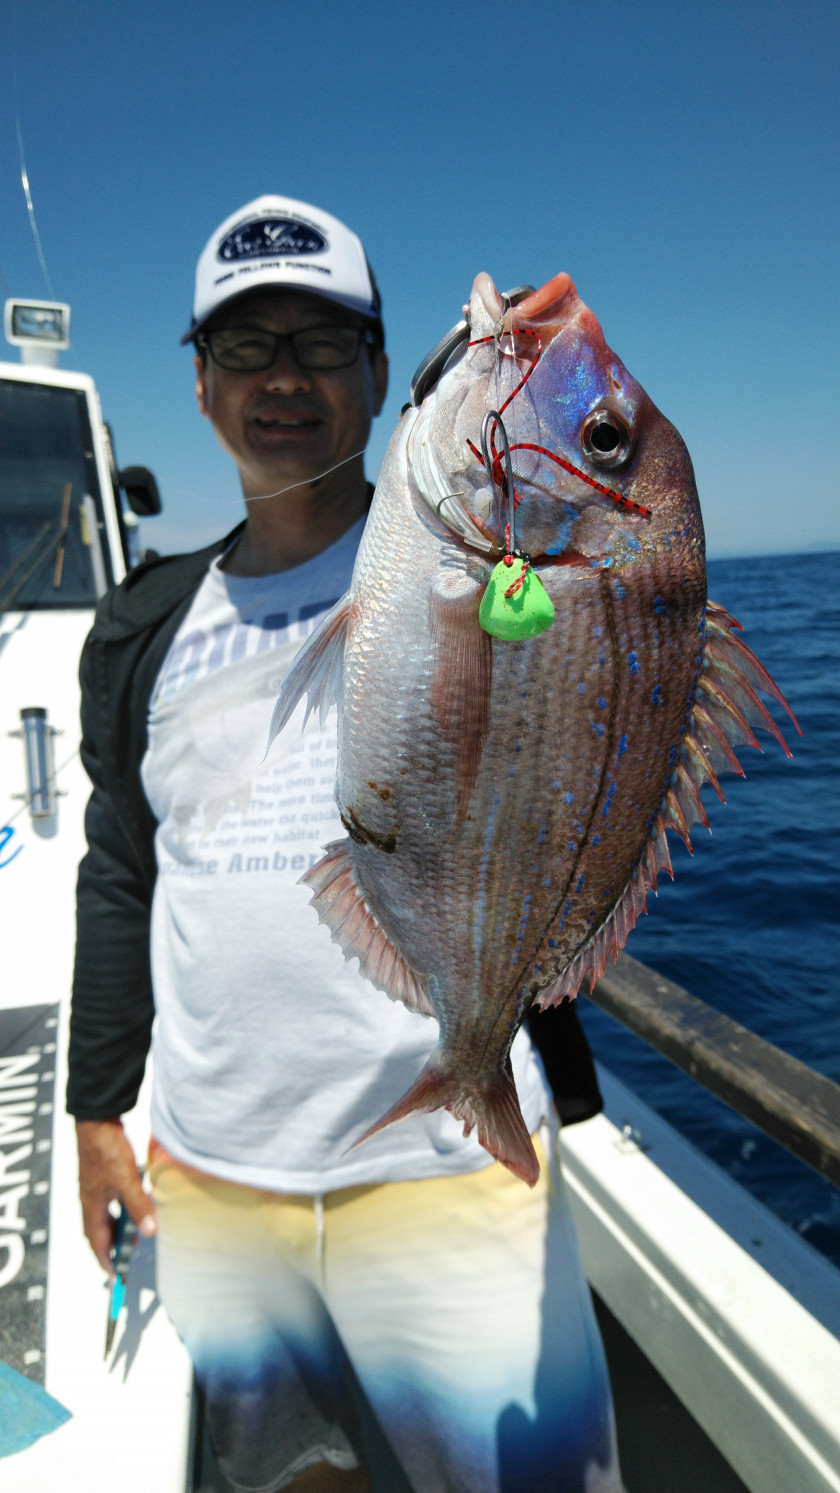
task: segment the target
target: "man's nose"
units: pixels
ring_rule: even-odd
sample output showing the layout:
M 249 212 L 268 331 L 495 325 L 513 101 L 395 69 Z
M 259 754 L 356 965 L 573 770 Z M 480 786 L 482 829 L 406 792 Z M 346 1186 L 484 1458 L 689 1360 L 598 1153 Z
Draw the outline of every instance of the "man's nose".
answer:
M 275 358 L 270 368 L 266 370 L 264 376 L 266 389 L 284 393 L 302 392 L 311 388 L 311 377 L 309 371 L 298 362 L 291 340 L 282 337 L 277 344 Z

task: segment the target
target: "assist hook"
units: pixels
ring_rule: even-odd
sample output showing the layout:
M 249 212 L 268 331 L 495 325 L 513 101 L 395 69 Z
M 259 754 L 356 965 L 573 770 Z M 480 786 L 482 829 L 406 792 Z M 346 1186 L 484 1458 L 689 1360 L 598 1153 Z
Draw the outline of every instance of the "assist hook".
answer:
M 494 422 L 502 441 L 509 506 L 509 519 L 507 541 L 507 550 L 510 555 L 516 553 L 515 534 L 515 501 L 513 477 L 509 440 L 501 413 L 495 410 L 490 410 L 485 414 L 482 424 L 480 438 L 482 453 L 486 469 L 492 478 L 495 474 L 494 458 L 496 453 L 491 450 L 490 441 L 495 437 L 490 428 Z

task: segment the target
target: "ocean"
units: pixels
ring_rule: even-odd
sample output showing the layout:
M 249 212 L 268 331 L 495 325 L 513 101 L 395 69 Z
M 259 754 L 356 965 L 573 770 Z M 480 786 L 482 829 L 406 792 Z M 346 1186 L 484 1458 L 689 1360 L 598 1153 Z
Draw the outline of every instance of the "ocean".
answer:
M 763 751 L 737 749 L 747 778 L 723 777 L 724 806 L 708 785 L 702 795 L 713 833 L 697 825 L 692 832 L 693 859 L 675 836 L 669 836 L 676 880 L 660 877 L 659 892 L 627 943 L 628 952 L 777 1046 L 836 1081 L 840 1080 L 840 921 L 838 917 L 838 854 L 840 819 L 837 766 L 840 737 L 840 553 L 814 553 L 709 562 L 709 595 L 743 624 L 744 638 L 787 697 L 804 735 L 800 739 L 783 711 L 763 697 L 794 754 L 791 762 L 768 733 L 757 732 Z M 697 1146 L 823 1253 L 837 1261 L 840 1238 L 840 1192 L 583 998 L 581 1016 L 596 1057 Z

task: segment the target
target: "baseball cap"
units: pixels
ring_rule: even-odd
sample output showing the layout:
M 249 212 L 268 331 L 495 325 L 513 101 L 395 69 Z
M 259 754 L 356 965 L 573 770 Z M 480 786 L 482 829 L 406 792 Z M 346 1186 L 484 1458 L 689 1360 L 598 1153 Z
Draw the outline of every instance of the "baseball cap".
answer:
M 212 235 L 198 261 L 192 324 L 181 340 L 182 345 L 192 340 L 213 314 L 228 301 L 251 290 L 290 289 L 307 291 L 349 308 L 377 323 L 381 322 L 381 298 L 360 239 L 338 219 L 314 206 L 286 197 L 264 195 L 229 216 Z

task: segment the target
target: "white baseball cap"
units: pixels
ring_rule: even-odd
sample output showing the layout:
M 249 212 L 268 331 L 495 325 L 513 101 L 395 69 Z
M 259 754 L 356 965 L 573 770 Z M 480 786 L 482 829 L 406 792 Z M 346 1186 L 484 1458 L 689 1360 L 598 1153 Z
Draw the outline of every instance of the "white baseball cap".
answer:
M 376 322 L 381 322 L 381 298 L 360 239 L 335 217 L 310 205 L 284 197 L 265 195 L 236 211 L 214 232 L 201 255 L 197 266 L 192 325 L 181 339 L 182 345 L 192 340 L 210 317 L 227 301 L 254 289 L 302 289 L 343 305 Z

